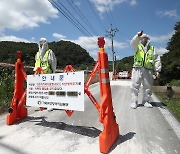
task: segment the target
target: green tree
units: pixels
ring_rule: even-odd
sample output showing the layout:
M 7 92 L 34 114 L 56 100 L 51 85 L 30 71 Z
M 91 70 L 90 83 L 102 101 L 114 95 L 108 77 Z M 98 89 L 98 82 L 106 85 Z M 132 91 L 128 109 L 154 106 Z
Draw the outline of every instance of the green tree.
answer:
M 118 61 L 117 60 L 116 68 L 118 72 L 121 71 L 131 71 L 133 64 L 133 56 L 128 56 L 130 57 L 126 57 Z
M 160 84 L 163 85 L 167 83 L 172 81 L 173 79 L 178 80 L 180 79 L 180 22 L 177 22 L 175 25 L 174 29 L 175 31 L 167 45 L 166 49 L 170 51 L 169 52 L 163 55 L 162 58 L 162 69 L 161 73 Z
M 13 73 L 12 68 L 4 68 L 0 66 L 0 113 L 6 111 L 7 111 L 8 108 L 10 104 L 12 98 L 14 87 L 14 80 L 11 79 L 14 77 L 14 71 Z
M 70 64 L 74 67 L 78 67 L 82 64 L 89 65 L 91 66 L 94 61 L 94 59 L 90 56 L 88 52 L 80 46 L 76 44 L 69 41 L 60 41 L 56 42 L 51 42 L 48 44 L 49 46 L 54 52 L 56 56 L 57 60 L 57 67 L 61 69 L 64 69 L 65 66 Z M 35 60 L 35 55 L 38 50 L 38 44 L 34 43 L 15 42 L 7 41 L 1 41 L 0 44 L 0 62 L 15 63 L 16 61 L 16 52 L 18 51 L 22 51 L 22 60 L 26 66 L 27 65 L 34 66 Z

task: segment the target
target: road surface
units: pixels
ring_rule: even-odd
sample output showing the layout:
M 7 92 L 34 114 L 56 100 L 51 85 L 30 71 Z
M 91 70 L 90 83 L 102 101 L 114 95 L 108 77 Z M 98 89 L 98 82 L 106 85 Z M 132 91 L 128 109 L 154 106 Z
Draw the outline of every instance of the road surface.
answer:
M 70 118 L 61 110 L 55 110 L 51 112 L 45 111 L 36 111 L 34 107 L 29 107 L 28 118 L 16 124 L 9 126 L 6 125 L 5 120 L 6 114 L 0 116 L 0 153 L 3 154 L 72 154 L 99 154 L 99 133 L 103 130 L 103 126 L 99 121 L 98 112 L 86 95 L 85 97 L 85 112 L 75 112 Z M 131 80 L 120 80 L 118 81 L 111 81 L 111 88 L 113 101 L 114 111 L 116 115 L 116 120 L 119 125 L 120 135 L 117 141 L 110 150 L 109 154 L 180 154 L 180 124 L 171 114 L 161 102 L 153 95 L 151 100 L 154 107 L 152 108 L 145 108 L 140 104 L 137 109 L 131 109 L 129 105 L 131 100 L 130 89 Z M 99 95 L 99 85 L 95 84 L 90 87 L 90 90 L 98 101 L 100 100 Z M 141 104 L 142 92 L 139 98 L 139 102 Z

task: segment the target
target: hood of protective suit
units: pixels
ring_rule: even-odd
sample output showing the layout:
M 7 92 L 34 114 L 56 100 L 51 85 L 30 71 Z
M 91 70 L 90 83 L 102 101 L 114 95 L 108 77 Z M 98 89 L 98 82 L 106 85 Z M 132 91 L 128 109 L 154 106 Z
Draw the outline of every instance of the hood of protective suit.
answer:
M 150 42 L 150 39 L 148 35 L 146 34 L 144 34 L 140 37 L 142 38 L 140 42 L 140 43 L 145 47 L 149 46 Z
M 48 42 L 47 44 L 46 38 L 41 38 L 38 45 L 39 49 L 40 56 L 41 60 L 43 58 L 45 53 L 48 49 Z

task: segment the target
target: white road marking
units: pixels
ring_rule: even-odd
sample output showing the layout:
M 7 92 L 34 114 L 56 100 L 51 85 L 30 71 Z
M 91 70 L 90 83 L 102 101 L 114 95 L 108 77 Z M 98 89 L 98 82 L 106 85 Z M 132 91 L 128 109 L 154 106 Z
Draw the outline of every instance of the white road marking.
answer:
M 180 124 L 170 112 L 164 107 L 165 108 L 160 107 L 159 103 L 161 103 L 162 104 L 155 95 L 154 93 L 152 96 L 153 101 L 154 101 L 158 108 L 165 118 L 174 131 L 180 140 Z M 159 104 L 156 103 L 157 101 L 158 103 Z

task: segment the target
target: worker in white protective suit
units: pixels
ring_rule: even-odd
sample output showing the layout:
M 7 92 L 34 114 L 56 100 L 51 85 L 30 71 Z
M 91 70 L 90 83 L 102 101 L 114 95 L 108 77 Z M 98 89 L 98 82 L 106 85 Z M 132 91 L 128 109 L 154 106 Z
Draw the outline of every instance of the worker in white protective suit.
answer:
M 46 39 L 45 38 L 41 38 L 38 44 L 39 50 L 36 54 L 35 59 L 36 62 L 35 63 L 34 71 L 36 71 L 37 68 L 40 67 L 43 69 L 45 73 L 55 73 L 57 64 L 57 62 L 54 52 L 50 49 L 48 47 L 48 43 Z
M 138 95 L 141 84 L 142 82 L 143 90 L 143 98 L 142 103 L 145 107 L 152 108 L 152 106 L 149 102 L 151 94 L 152 95 L 153 75 L 153 73 L 156 77 L 157 78 L 159 77 L 159 73 L 161 70 L 161 62 L 160 57 L 156 52 L 154 46 L 151 46 L 150 43 L 150 39 L 148 35 L 142 33 L 144 32 L 142 31 L 137 34 L 136 34 L 131 41 L 131 43 L 130 43 L 135 53 L 134 57 L 134 61 L 132 73 L 132 84 L 131 91 L 132 97 L 131 108 L 136 109 L 138 105 Z
M 34 70 L 35 72 L 37 68 L 40 67 L 44 70 L 45 73 L 55 73 L 57 64 L 57 62 L 54 52 L 50 49 L 48 47 L 48 43 L 46 39 L 47 38 L 41 38 L 38 44 L 39 50 L 36 54 L 35 59 L 35 65 Z M 51 108 L 46 109 L 49 111 L 50 111 L 54 110 Z

